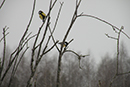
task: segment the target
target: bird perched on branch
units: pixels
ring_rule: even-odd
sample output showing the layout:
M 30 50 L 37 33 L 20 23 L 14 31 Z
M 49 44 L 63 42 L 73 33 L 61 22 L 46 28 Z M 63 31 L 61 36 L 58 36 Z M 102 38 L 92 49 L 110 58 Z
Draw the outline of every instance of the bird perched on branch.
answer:
M 39 13 L 39 16 L 42 21 L 45 22 L 46 16 L 46 14 L 44 12 L 40 10 L 38 13 Z
M 64 42 L 64 45 L 63 42 L 59 42 L 59 43 L 62 47 L 63 44 L 63 47 L 68 47 L 66 46 L 70 43 L 67 42 Z

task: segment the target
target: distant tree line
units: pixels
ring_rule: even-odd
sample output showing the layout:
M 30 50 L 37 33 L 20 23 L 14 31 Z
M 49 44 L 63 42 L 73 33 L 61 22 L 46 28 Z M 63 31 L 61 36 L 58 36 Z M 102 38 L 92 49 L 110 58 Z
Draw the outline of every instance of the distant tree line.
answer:
M 60 80 L 61 78 L 61 87 L 99 87 L 99 80 L 101 84 L 101 87 L 109 87 L 110 82 L 115 72 L 116 68 L 116 57 L 112 57 L 114 56 L 108 54 L 104 55 L 104 56 L 99 64 L 96 64 L 94 60 L 91 56 L 84 58 L 80 61 L 81 63 L 80 68 L 78 61 L 77 56 L 74 55 L 70 53 L 66 53 L 63 58 L 62 63 L 62 67 L 61 65 L 62 70 Z M 57 63 L 57 56 L 56 58 L 54 54 L 53 58 L 46 55 L 41 61 L 39 65 L 35 76 L 34 77 L 34 81 L 36 82 L 34 86 L 37 87 L 55 87 L 56 81 Z M 29 65 L 28 57 L 25 57 L 23 56 L 22 60 L 19 65 L 15 75 L 14 76 L 10 87 L 25 87 L 28 79 L 31 72 L 29 68 L 30 64 Z M 128 54 L 128 52 L 125 46 L 122 43 L 120 51 L 119 68 L 119 72 L 126 72 L 130 70 L 130 57 Z M 114 82 L 113 81 L 112 87 L 130 87 L 130 74 L 126 74 L 124 75 L 118 76 Z M 7 87 L 11 73 L 11 71 L 9 71 L 4 80 L 1 87 Z M 8 62 L 10 51 L 11 50 L 7 49 L 8 51 L 6 55 L 6 58 L 8 58 L 4 61 Z

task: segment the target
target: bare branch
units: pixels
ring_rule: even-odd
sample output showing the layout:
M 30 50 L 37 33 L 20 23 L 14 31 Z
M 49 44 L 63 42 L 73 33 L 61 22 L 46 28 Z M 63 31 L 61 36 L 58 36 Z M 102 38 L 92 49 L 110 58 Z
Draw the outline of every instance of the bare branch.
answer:
M 80 55 L 77 53 L 71 50 L 67 50 L 64 52 L 71 52 L 75 54 L 78 58 L 79 62 L 79 68 L 82 69 L 80 65 L 80 61 L 82 57 L 90 56 L 88 55 Z
M 119 51 L 120 53 L 119 48 L 120 39 L 120 35 L 121 33 L 123 28 L 121 27 L 119 32 L 118 32 L 117 45 L 117 65 L 116 70 L 117 68 L 116 73 L 117 74 L 118 74 L 118 70 L 119 62 L 118 64 L 119 60 L 119 53 L 120 55 Z
M 57 43 L 56 42 L 53 36 L 49 25 L 49 31 L 50 31 L 53 42 L 53 43 Z M 55 45 L 58 51 L 59 53 L 60 51 L 57 45 Z
M 3 36 L 0 40 L 0 43 L 4 38 Z M 8 32 L 8 33 L 4 35 L 6 36 L 10 33 Z
M 64 2 L 60 2 L 60 6 L 57 17 L 55 22 L 54 27 L 52 31 L 52 35 L 55 30 L 58 22 L 58 21 L 61 11 L 62 7 Z
M 5 0 L 3 0 L 3 1 L 0 6 L 0 10 L 1 9 L 5 2 Z
M 4 62 L 5 62 L 5 54 L 6 54 L 6 37 L 5 37 L 5 28 L 3 28 L 3 37 L 4 37 L 4 48 L 3 48 L 3 61 L 2 61 L 2 70 L 4 66 Z M 0 77 L 2 72 L 0 72 Z M 1 71 L 3 71 L 1 70 Z
M 58 57 L 57 82 L 56 82 L 56 87 L 60 87 L 61 58 L 62 58 L 62 56 L 65 50 L 66 50 L 66 46 L 65 49 L 63 50 L 63 45 L 62 44 L 59 52 L 59 58 Z M 82 0 L 79 0 L 79 2 L 78 1 L 76 1 L 76 7 L 72 19 L 71 19 L 71 22 L 68 29 L 67 29 L 67 31 L 62 42 L 64 43 L 75 21 L 77 19 L 77 10 L 78 10 L 78 8 Z M 63 50 L 63 51 L 62 50 Z
M 117 51 L 116 60 L 117 58 L 116 63 L 117 61 L 116 66 L 116 72 L 111 81 L 109 87 L 111 87 L 113 83 L 113 82 L 118 75 L 118 73 L 119 69 L 118 71 L 119 67 L 118 68 L 119 64 L 119 53 L 120 55 L 119 51 L 120 53 L 119 49 L 120 37 L 120 35 L 122 31 L 122 30 L 125 28 L 121 27 L 118 33 L 117 42 Z
M 50 17 L 48 17 L 47 24 L 45 30 L 43 34 L 43 36 L 39 44 L 38 54 L 37 55 L 37 59 L 38 59 L 41 51 L 42 45 L 43 41 L 44 42 L 46 34 L 47 34 L 48 27 L 49 25 Z M 49 13 L 50 13 L 50 12 L 49 11 Z M 45 47 L 45 49 L 46 49 L 46 48 Z
M 77 18 L 77 11 L 80 4 L 82 0 L 80 0 L 77 5 L 75 9 L 75 11 L 72 18 L 70 25 L 68 29 L 62 42 L 64 43 L 72 27 L 74 23 Z M 61 52 L 63 48 L 63 47 L 62 45 L 61 48 Z
M 42 58 L 42 56 L 52 50 L 54 47 L 58 42 L 57 40 L 56 43 L 53 43 L 55 44 L 46 51 L 40 55 L 40 58 Z
M 108 35 L 109 34 L 104 34 L 109 38 L 117 40 L 118 38 L 113 37 Z
M 34 13 L 35 8 L 36 0 L 34 0 L 33 7 L 31 15 L 31 17 L 28 24 L 26 29 L 20 41 L 20 45 L 21 44 L 23 40 L 27 33 L 32 21 Z
M 2 62 L 0 68 L 1 68 L 0 73 L 0 79 L 1 77 L 1 76 L 3 69 L 5 61 L 6 48 L 6 33 L 5 35 L 7 28 L 6 30 L 6 25 L 3 29 L 3 39 L 4 43 L 2 44 L 4 44 L 3 51 L 3 55 Z
M 67 50 L 64 52 L 71 52 L 75 54 L 76 56 L 80 57 L 81 60 L 81 57 L 91 56 L 89 55 L 80 55 L 77 53 L 71 50 Z
M 120 30 L 121 29 L 108 22 L 104 20 L 92 15 L 83 14 L 77 17 L 83 16 L 88 17 L 90 17 L 96 19 L 105 23 L 109 25 L 114 29 L 117 29 L 119 32 Z M 120 31 L 126 36 L 128 37 L 126 38 L 129 38 L 130 40 L 130 38 L 124 31 Z
M 62 5 L 63 7 L 63 2 L 59 4 L 61 4 L 61 5 L 56 19 L 54 27 L 52 33 L 50 27 L 48 24 L 49 28 L 51 35 L 50 35 L 46 44 L 45 48 L 47 48 L 47 46 L 49 42 L 51 37 L 53 38 L 53 42 L 54 40 L 54 38 L 52 34 L 54 33 L 56 27 L 59 17 L 61 11 Z M 42 50 L 45 51 L 45 50 L 46 49 Z M 43 51 L 42 53 L 44 53 Z M 54 42 L 54 43 L 55 43 L 56 42 Z M 58 48 L 58 47 L 57 46 L 57 48 Z
M 31 58 L 31 63 L 30 66 L 32 72 L 33 70 L 33 64 L 35 51 L 37 47 L 39 47 L 40 44 L 36 46 L 37 41 L 39 37 L 41 30 L 45 22 L 43 22 L 39 29 L 37 35 L 36 33 L 36 37 L 33 45 Z M 31 80 L 31 79 L 30 78 L 30 80 Z
M 70 43 L 75 39 L 71 39 L 68 43 L 69 44 Z
M 58 21 L 61 11 L 63 4 L 63 2 L 60 2 L 60 6 L 57 17 L 55 22 L 54 27 L 52 31 L 51 30 L 50 25 L 49 27 L 49 31 L 50 31 L 53 42 L 56 43 L 54 38 L 53 35 L 54 32 L 56 28 Z M 60 51 L 57 45 L 55 45 L 58 51 Z
M 50 9 L 52 9 L 56 3 L 58 1 L 56 0 L 55 0 L 53 4 Z

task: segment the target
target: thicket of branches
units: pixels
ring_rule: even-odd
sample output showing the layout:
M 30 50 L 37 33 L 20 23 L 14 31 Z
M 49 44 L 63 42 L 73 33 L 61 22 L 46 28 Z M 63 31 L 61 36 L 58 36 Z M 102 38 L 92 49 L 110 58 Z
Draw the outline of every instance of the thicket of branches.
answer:
M 23 35 L 22 36 L 18 44 L 18 45 L 14 51 L 8 53 L 6 41 L 6 37 L 7 37 L 9 33 L 8 31 L 9 27 L 5 26 L 3 29 L 3 37 L 1 37 L 0 42 L 1 43 L 3 42 L 3 54 L 0 58 L 0 86 L 7 87 L 61 87 L 113 87 L 118 87 L 120 86 L 129 87 L 129 73 L 130 75 L 129 57 L 127 53 L 126 48 L 125 50 L 122 44 L 120 49 L 120 41 L 121 33 L 127 37 L 129 40 L 130 38 L 124 31 L 124 27 L 122 26 L 119 28 L 108 22 L 92 15 L 84 14 L 83 12 L 79 13 L 78 12 L 82 0 L 76 0 L 74 12 L 69 26 L 65 35 L 62 41 L 64 43 L 66 40 L 76 20 L 81 17 L 90 17 L 100 21 L 110 26 L 117 36 L 118 37 L 114 37 L 110 35 L 106 34 L 108 38 L 116 40 L 117 47 L 116 51 L 116 55 L 113 59 L 112 57 L 108 55 L 104 57 L 101 64 L 97 68 L 96 66 L 97 70 L 96 72 L 94 61 L 91 61 L 90 54 L 84 55 L 75 52 L 75 51 L 71 50 L 70 51 L 68 47 L 63 47 L 63 45 L 61 45 L 60 49 L 57 45 L 58 41 L 54 40 L 56 39 L 53 35 L 54 32 L 56 28 L 61 11 L 63 4 L 63 2 L 59 3 L 60 6 L 58 11 L 57 14 L 56 20 L 53 27 L 50 27 L 51 23 L 51 17 L 50 15 L 56 4 L 57 0 L 51 1 L 53 0 L 50 0 L 49 7 L 48 5 L 49 10 L 48 11 L 46 21 L 36 30 L 38 30 L 36 34 L 32 36 L 32 33 L 28 31 L 30 28 L 34 13 L 35 8 L 36 0 L 34 0 L 31 16 L 28 24 Z M 56 48 L 58 53 L 58 57 L 56 58 L 49 58 L 46 54 L 50 52 L 54 47 Z M 27 51 L 29 48 L 31 49 L 30 56 L 30 60 L 28 61 L 25 59 L 29 59 L 24 56 Z M 32 48 L 30 48 L 28 44 L 28 42 L 33 38 L 34 40 Z M 0 9 L 5 6 L 4 5 L 5 0 L 3 0 L 2 4 L 0 5 Z M 48 45 L 52 39 L 53 43 L 49 49 Z M 69 42 L 68 40 L 68 46 L 73 40 L 72 38 Z M 49 32 L 51 36 L 47 36 L 47 32 Z M 41 29 L 45 26 L 43 30 L 44 30 L 42 33 Z M 42 36 L 40 40 L 38 41 L 40 35 Z M 53 60 L 48 60 L 48 59 L 52 59 Z

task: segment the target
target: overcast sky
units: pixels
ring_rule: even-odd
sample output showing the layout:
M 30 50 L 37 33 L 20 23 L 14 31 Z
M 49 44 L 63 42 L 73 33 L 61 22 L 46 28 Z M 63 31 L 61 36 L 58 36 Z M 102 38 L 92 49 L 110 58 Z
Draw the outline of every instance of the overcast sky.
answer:
M 109 53 L 112 56 L 116 55 L 115 54 L 116 48 L 116 41 L 108 38 L 104 34 L 107 33 L 112 36 L 117 36 L 113 31 L 111 27 L 106 24 L 99 21 L 95 19 L 86 17 L 82 17 L 77 19 L 74 25 L 71 30 L 67 39 L 68 41 L 72 39 L 73 37 L 74 41 L 69 45 L 69 49 L 71 49 L 75 51 L 80 52 L 84 54 L 92 53 L 92 56 L 96 58 L 97 60 L 101 57 L 105 55 L 105 53 Z M 25 30 L 29 21 L 31 14 L 33 2 L 33 0 L 6 0 L 5 4 L 4 5 L 0 11 L 0 37 L 2 37 L 2 30 L 4 26 L 8 26 L 9 28 L 9 34 L 7 37 L 7 43 L 10 48 L 13 49 L 17 46 L 19 41 Z M 130 37 L 130 0 L 82 0 L 81 4 L 78 11 L 79 15 L 82 11 L 84 14 L 88 14 L 93 15 L 105 20 L 118 27 L 119 28 L 124 25 L 124 30 Z M 51 17 L 51 27 L 53 27 L 59 7 L 60 7 L 60 2 L 64 1 L 64 3 L 56 30 L 54 34 L 55 39 L 58 40 L 62 41 L 63 38 L 67 30 L 70 23 L 70 18 L 71 20 L 75 7 L 75 0 L 58 0 L 52 12 Z M 36 33 L 39 27 L 41 26 L 42 22 L 39 18 L 38 13 L 39 10 L 43 10 L 46 14 L 48 12 L 49 4 L 49 0 L 37 0 L 36 3 L 36 7 L 34 15 L 29 32 L 32 32 L 32 35 Z M 121 39 L 127 47 L 127 49 L 130 53 L 130 41 L 127 37 L 122 34 L 121 35 Z M 3 47 L 2 44 L 3 44 L 1 41 L 0 46 L 1 51 Z M 34 39 L 29 43 L 30 47 L 31 45 L 34 40 Z M 1 4 L 2 0 L 0 2 Z

